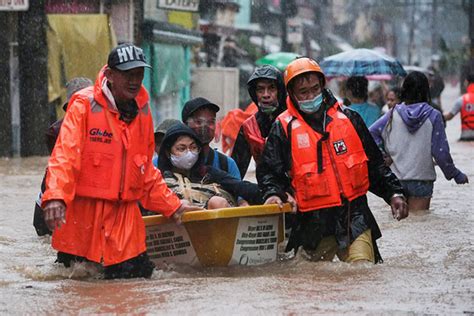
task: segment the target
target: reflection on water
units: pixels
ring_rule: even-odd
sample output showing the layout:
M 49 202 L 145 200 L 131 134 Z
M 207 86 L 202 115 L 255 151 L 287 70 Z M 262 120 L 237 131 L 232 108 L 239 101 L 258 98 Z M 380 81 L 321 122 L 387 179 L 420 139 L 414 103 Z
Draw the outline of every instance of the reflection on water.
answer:
M 101 280 L 100 268 L 93 264 L 79 264 L 67 269 L 55 263 L 55 252 L 49 247 L 50 237 L 37 237 L 32 225 L 33 208 L 47 159 L 35 157 L 20 159 L 0 159 L 0 299 L 0 313 L 79 313 L 182 313 L 243 314 L 276 312 L 280 314 L 296 313 L 301 314 L 377 314 L 394 313 L 453 314 L 474 313 L 474 242 L 472 237 L 473 209 L 472 184 L 461 186 L 445 180 L 439 170 L 431 210 L 411 214 L 407 220 L 398 223 L 392 219 L 389 208 L 379 199 L 369 195 L 369 201 L 383 233 L 379 246 L 385 262 L 381 264 L 312 263 L 302 259 L 299 254 L 293 260 L 285 260 L 261 267 L 197 268 L 171 265 L 155 272 L 150 280 Z M 455 163 L 474 181 L 474 167 L 472 163 L 474 143 L 456 143 L 459 133 L 459 121 L 453 120 L 447 128 Z

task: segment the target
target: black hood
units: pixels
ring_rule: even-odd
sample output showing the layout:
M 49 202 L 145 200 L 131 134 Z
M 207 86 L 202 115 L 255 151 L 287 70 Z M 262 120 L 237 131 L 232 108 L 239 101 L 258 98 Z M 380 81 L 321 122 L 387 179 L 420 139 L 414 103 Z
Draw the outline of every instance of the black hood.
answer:
M 170 127 L 169 127 L 163 138 L 161 146 L 159 155 L 161 156 L 165 154 L 165 150 L 169 150 L 178 137 L 185 135 L 193 138 L 198 146 L 202 147 L 202 144 L 199 139 L 196 133 L 189 127 L 181 122 L 177 122 Z
M 163 138 L 162 143 L 160 149 L 158 163 L 158 168 L 162 173 L 162 174 L 166 171 L 172 170 L 172 165 L 169 158 L 165 152 L 170 149 L 179 136 L 185 135 L 193 138 L 198 146 L 202 148 L 202 144 L 199 139 L 196 133 L 189 127 L 181 122 L 177 122 L 169 128 Z M 195 165 L 196 169 L 200 165 L 200 161 L 203 160 L 200 153 L 200 159 Z
M 286 89 L 284 83 L 282 74 L 276 67 L 269 65 L 262 65 L 264 66 L 257 67 L 252 74 L 247 82 L 248 91 L 251 98 L 254 103 L 258 106 L 258 102 L 256 94 L 256 81 L 259 79 L 268 79 L 277 81 L 278 97 L 279 109 L 276 111 L 280 113 L 286 109 Z

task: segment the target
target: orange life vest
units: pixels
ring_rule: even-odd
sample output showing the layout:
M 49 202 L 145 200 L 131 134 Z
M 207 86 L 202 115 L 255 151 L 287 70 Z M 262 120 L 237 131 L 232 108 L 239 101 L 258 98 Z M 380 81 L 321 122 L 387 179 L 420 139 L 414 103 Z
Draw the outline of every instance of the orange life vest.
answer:
M 230 150 L 231 151 L 234 145 L 238 135 L 239 130 L 244 121 L 250 117 L 258 111 L 258 107 L 252 101 L 247 107 L 245 111 L 243 111 L 240 109 L 234 109 L 228 112 L 225 116 L 220 123 L 222 136 L 222 148 L 224 153 Z
M 326 130 L 329 134 L 328 138 L 322 141 L 322 171 L 318 171 L 317 143 L 324 136 L 316 132 L 306 123 L 288 97 L 287 102 L 288 109 L 278 117 L 286 133 L 290 135 L 292 162 L 290 173 L 292 187 L 295 191 L 295 197 L 300 211 L 304 212 L 342 205 L 342 196 L 350 201 L 367 193 L 369 185 L 367 158 L 361 141 L 354 127 L 347 116 L 338 110 L 339 104 L 337 103 L 327 110 L 327 116 L 333 120 L 327 125 Z M 288 127 L 291 121 L 291 130 L 289 134 Z
M 78 176 L 76 188 L 76 195 L 86 197 L 113 200 L 131 201 L 140 199 L 143 193 L 145 174 L 145 168 L 148 160 L 147 151 L 148 147 L 143 145 L 140 140 L 145 139 L 145 135 L 150 135 L 150 129 L 153 129 L 150 110 L 148 104 L 141 107 L 136 118 L 129 124 L 119 121 L 117 116 L 95 101 L 91 90 L 86 107 L 89 112 L 87 116 L 86 127 L 87 132 L 82 151 L 81 160 L 81 171 Z
M 474 130 L 474 84 L 470 84 L 467 88 L 467 93 L 463 95 L 463 102 L 460 113 L 461 115 L 461 126 L 462 130 Z
M 135 100 L 140 112 L 129 125 L 119 119 L 120 114 L 109 106 L 102 90 L 105 66 L 100 72 L 94 86 L 80 91 L 72 97 L 57 141 L 49 161 L 46 182 L 46 189 L 43 196 L 42 207 L 52 200 L 63 200 L 66 205 L 66 223 L 54 231 L 51 244 L 56 250 L 70 254 L 83 257 L 106 266 L 116 264 L 137 256 L 146 250 L 145 237 L 145 226 L 138 205 L 138 200 L 146 209 L 158 211 L 169 218 L 181 205 L 179 198 L 168 188 L 160 173 L 151 163 L 152 154 L 154 149 L 153 134 L 153 124 L 148 104 L 148 94 L 143 85 Z
M 259 164 L 266 140 L 261 134 L 260 128 L 257 122 L 255 115 L 250 116 L 242 125 L 245 138 L 249 144 L 251 153 L 256 163 Z

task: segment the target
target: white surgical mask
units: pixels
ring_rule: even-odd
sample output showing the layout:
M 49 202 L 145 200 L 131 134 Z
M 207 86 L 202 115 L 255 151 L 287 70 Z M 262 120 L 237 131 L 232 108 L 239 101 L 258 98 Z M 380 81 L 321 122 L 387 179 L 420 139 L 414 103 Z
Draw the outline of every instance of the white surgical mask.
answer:
M 180 169 L 186 170 L 190 170 L 194 165 L 198 159 L 199 153 L 197 153 L 187 150 L 186 153 L 182 154 L 181 156 L 177 156 L 172 154 L 170 155 L 170 159 L 173 166 Z

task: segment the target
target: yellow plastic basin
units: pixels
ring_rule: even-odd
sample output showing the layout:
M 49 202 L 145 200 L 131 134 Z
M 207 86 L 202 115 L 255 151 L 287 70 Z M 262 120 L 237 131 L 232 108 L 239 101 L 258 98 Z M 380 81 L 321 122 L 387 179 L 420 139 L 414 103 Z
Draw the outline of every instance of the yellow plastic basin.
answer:
M 185 213 L 182 217 L 183 225 L 179 226 L 172 221 L 160 215 L 144 217 L 147 233 L 147 251 L 150 257 L 158 266 L 171 263 L 207 266 L 250 265 L 258 265 L 276 261 L 278 244 L 284 240 L 283 214 L 292 210 L 290 204 L 285 204 L 282 210 L 276 205 L 267 205 L 231 208 L 198 211 Z

